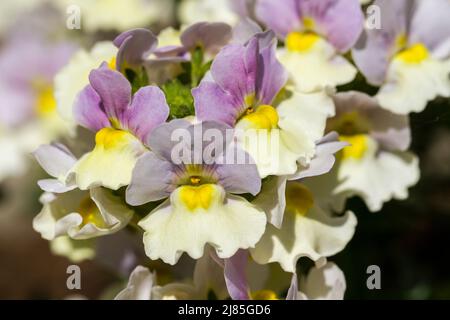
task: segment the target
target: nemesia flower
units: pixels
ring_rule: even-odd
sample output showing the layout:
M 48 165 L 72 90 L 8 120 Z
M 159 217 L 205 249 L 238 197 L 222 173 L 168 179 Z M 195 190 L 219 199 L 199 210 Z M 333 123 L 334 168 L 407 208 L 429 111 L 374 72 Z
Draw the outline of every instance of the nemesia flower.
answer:
M 411 112 L 421 112 L 426 106 L 427 102 L 432 100 L 438 96 L 450 97 L 450 3 L 446 0 L 431 0 L 427 1 L 417 0 L 404 0 L 394 1 L 378 0 L 373 3 L 380 8 L 381 29 L 366 29 L 353 50 L 352 54 L 355 62 L 369 83 L 381 87 L 376 96 L 377 100 L 382 107 L 395 113 L 404 114 Z
M 126 202 L 132 205 L 138 205 L 153 201 L 167 199 L 138 224 L 145 230 L 144 239 L 146 253 L 152 260 L 160 258 L 168 264 L 175 264 L 184 251 L 195 260 L 203 255 L 205 244 L 212 244 L 220 258 L 231 257 L 238 249 L 253 247 L 264 231 L 266 222 L 265 214 L 243 198 L 234 194 L 249 193 L 255 195 L 260 191 L 261 182 L 255 165 L 247 161 L 243 164 L 231 164 L 226 162 L 227 152 L 237 152 L 229 140 L 223 141 L 214 140 L 213 151 L 209 151 L 210 146 L 196 137 L 204 138 L 202 132 L 209 133 L 222 137 L 226 137 L 227 126 L 219 123 L 207 122 L 192 125 L 184 120 L 175 120 L 155 128 L 147 144 L 152 151 L 140 157 L 133 172 L 133 177 L 126 193 Z M 173 142 L 173 138 L 180 130 L 188 135 L 190 141 Z M 173 159 L 173 154 L 180 146 L 188 152 L 180 159 Z M 204 158 L 206 152 L 211 159 Z
M 94 1 L 88 0 L 58 0 L 54 2 L 58 6 L 65 12 L 68 7 L 72 5 L 78 6 L 82 15 L 81 24 L 81 28 L 91 33 L 97 31 L 106 31 L 113 30 L 122 31 L 133 28 L 145 26 L 158 22 L 164 24 L 170 22 L 173 4 L 173 0 L 130 0 L 126 1 L 118 0 L 98 0 Z
M 254 35 L 245 45 L 239 44 L 231 44 L 223 48 L 213 61 L 210 72 L 202 81 L 198 87 L 192 90 L 197 119 L 202 120 L 220 121 L 236 128 L 239 134 L 237 138 L 240 146 L 249 153 L 256 162 L 260 176 L 294 174 L 297 170 L 297 160 L 306 166 L 315 153 L 315 141 L 322 137 L 325 123 L 327 116 L 333 113 L 333 103 L 324 92 L 320 92 L 312 94 L 303 94 L 296 92 L 287 93 L 288 98 L 278 104 L 274 99 L 287 82 L 287 74 L 275 56 L 276 40 L 271 32 Z
M 285 43 L 285 48 L 279 52 L 280 61 L 285 66 L 297 88 L 301 91 L 313 91 L 326 86 L 333 87 L 351 82 L 358 72 L 341 54 L 347 52 L 357 40 L 363 29 L 364 17 L 358 0 L 257 0 L 256 5 L 256 15 L 261 22 L 274 31 Z
M 0 91 L 2 98 L 0 105 L 0 142 L 4 155 L 1 160 L 0 168 L 5 169 L 0 172 L 1 178 L 20 173 L 26 168 L 25 155 L 33 150 L 42 143 L 48 143 L 53 140 L 71 133 L 73 129 L 73 125 L 62 120 L 56 112 L 56 104 L 53 93 L 53 76 L 68 60 L 74 48 L 70 43 L 49 43 L 38 36 L 32 37 L 16 36 L 6 41 L 0 52 Z
M 210 248 L 207 248 L 203 257 L 198 260 L 195 265 L 192 281 L 184 282 L 172 282 L 162 286 L 156 284 L 156 272 L 151 273 L 147 268 L 138 265 L 131 274 L 126 288 L 116 296 L 115 300 L 174 300 L 187 299 L 191 300 L 206 299 L 211 292 L 219 299 L 225 299 L 228 295 L 224 280 L 222 268 L 210 256 Z
M 95 188 L 87 191 L 74 190 L 56 195 L 47 193 L 41 199 L 43 206 L 42 210 L 33 220 L 33 228 L 45 239 L 52 240 L 58 237 L 67 235 L 73 239 L 87 239 L 116 232 L 127 225 L 133 214 L 133 211 L 127 207 L 119 197 L 115 196 L 108 190 L 101 188 Z
M 102 41 L 96 43 L 90 50 L 80 49 L 76 52 L 73 55 L 67 64 L 59 70 L 54 79 L 55 97 L 59 114 L 66 120 L 73 121 L 73 105 L 77 95 L 85 86 L 89 84 L 89 75 L 90 71 L 96 68 L 104 61 L 108 61 L 108 66 L 112 69 L 116 69 L 116 61 L 117 49 L 111 41 Z
M 286 186 L 286 197 L 284 217 L 280 228 L 269 224 L 263 236 L 254 249 L 250 249 L 251 255 L 256 262 L 262 264 L 278 262 L 285 272 L 295 272 L 296 264 L 299 258 L 306 256 L 315 262 L 317 266 L 322 266 L 326 261 L 327 257 L 334 255 L 343 250 L 353 236 L 356 225 L 356 218 L 352 212 L 348 211 L 343 215 L 337 216 L 321 203 L 319 199 L 315 197 L 315 191 L 308 187 L 303 182 L 289 181 Z M 260 193 L 271 192 L 275 190 L 264 190 Z M 313 180 L 317 178 L 309 178 Z
M 147 86 L 140 88 L 132 97 L 131 86 L 127 79 L 120 73 L 111 69 L 104 63 L 101 67 L 91 72 L 89 78 L 91 84 L 84 88 L 78 95 L 74 105 L 74 115 L 77 122 L 96 133 L 96 145 L 93 151 L 86 154 L 79 160 L 71 170 L 74 176 L 76 183 L 80 189 L 85 190 L 95 186 L 103 186 L 115 190 L 123 186 L 128 185 L 131 179 L 131 174 L 138 157 L 147 150 L 145 144 L 154 128 L 165 121 L 169 114 L 169 108 L 166 103 L 164 93 L 156 86 Z
M 320 267 L 312 267 L 306 277 L 302 277 L 300 283 L 300 292 L 297 287 L 299 287 L 297 275 L 294 271 L 292 276 L 291 283 L 285 298 L 287 300 L 342 300 L 346 289 L 346 284 L 343 272 L 333 262 L 329 262 Z M 268 289 L 264 289 L 253 291 L 248 280 L 246 267 L 248 262 L 248 253 L 242 249 L 237 254 L 223 262 L 224 274 L 230 296 L 233 300 L 279 300 L 280 298 L 276 291 Z
M 344 206 L 346 198 L 356 195 L 361 196 L 371 211 L 377 211 L 381 209 L 383 204 L 391 199 L 405 199 L 408 194 L 408 188 L 417 183 L 420 174 L 417 156 L 407 151 L 411 140 L 408 117 L 394 114 L 381 108 L 375 99 L 358 92 L 337 93 L 335 100 L 337 116 L 329 120 L 327 129 L 337 131 L 340 135 L 340 139 L 351 144 L 342 151 L 337 163 L 330 174 L 309 181 L 317 186 L 321 185 L 316 196 L 326 199 L 332 206 L 334 210 L 341 211 Z M 320 192 L 324 192 L 323 197 Z
M 185 62 L 189 62 L 196 49 L 201 48 L 201 61 L 195 62 L 200 63 L 208 62 L 202 60 L 211 59 L 231 38 L 231 29 L 227 24 L 221 23 L 211 23 L 201 22 L 192 25 L 184 29 L 179 35 L 179 39 L 175 42 L 172 38 L 169 43 L 162 42 L 158 48 L 159 40 L 155 37 L 151 31 L 144 29 L 135 29 L 127 31 L 119 35 L 113 42 L 119 49 L 117 56 L 117 69 L 123 73 L 127 69 L 132 69 L 136 72 L 141 72 L 140 68 L 144 68 L 147 74 L 146 75 L 150 82 L 161 84 L 176 77 L 183 71 L 179 64 Z M 167 30 L 166 32 L 172 33 L 171 37 L 178 32 Z

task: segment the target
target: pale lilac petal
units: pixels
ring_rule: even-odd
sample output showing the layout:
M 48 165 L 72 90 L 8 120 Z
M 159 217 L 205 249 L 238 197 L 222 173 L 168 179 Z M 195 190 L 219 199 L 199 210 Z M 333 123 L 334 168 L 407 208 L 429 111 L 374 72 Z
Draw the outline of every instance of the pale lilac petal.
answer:
M 165 122 L 169 115 L 169 107 L 166 101 L 165 96 L 161 89 L 155 86 L 147 86 L 141 88 L 134 94 L 131 105 L 125 112 L 123 121 L 127 124 L 127 128 L 129 129 L 138 137 L 143 141 L 147 141 L 150 133 L 155 127 Z
M 295 272 L 292 277 L 290 286 L 287 293 L 286 300 L 299 300 L 297 299 L 298 295 L 298 282 L 297 275 Z
M 389 150 L 399 150 L 403 151 L 407 150 L 411 142 L 411 133 L 409 125 L 409 120 L 408 116 L 395 114 L 385 109 L 382 109 L 375 99 L 363 93 L 354 91 L 339 93 L 333 97 L 336 107 L 336 115 L 338 118 L 340 114 L 356 111 L 371 123 L 370 135 L 376 139 L 380 144 L 382 148 Z
M 169 196 L 170 192 L 174 190 L 176 186 L 172 185 L 173 175 L 173 165 L 166 160 L 159 157 L 154 152 L 148 152 L 141 156 L 138 160 L 133 171 L 131 182 L 126 191 L 126 202 L 131 205 L 136 206 L 144 204 L 149 202 L 163 199 Z
M 95 132 L 103 128 L 111 126 L 108 117 L 105 113 L 100 96 L 97 93 L 92 87 L 91 85 L 87 85 L 81 92 L 79 92 L 75 100 L 73 108 L 74 118 L 76 122 L 82 126 L 91 130 Z
M 240 156 L 242 160 L 247 158 L 246 163 L 241 164 L 237 163 L 233 163 L 218 165 L 215 172 L 219 175 L 219 182 L 224 187 L 227 192 L 236 194 L 249 193 L 253 195 L 257 195 L 261 189 L 261 180 L 256 166 L 252 160 L 249 154 L 233 145 L 230 147 L 224 155 L 225 158 L 227 152 L 232 149 L 232 154 L 235 155 L 241 152 Z
M 414 11 L 414 15 L 410 27 L 410 44 L 420 43 L 424 43 L 431 52 L 437 57 L 442 59 L 450 57 L 450 1 L 446 0 L 429 0 L 427 1 L 417 1 L 417 5 Z
M 242 107 L 239 103 L 236 103 L 235 99 L 227 92 L 222 89 L 218 84 L 211 82 L 204 81 L 200 83 L 199 87 L 193 89 L 192 94 L 194 98 L 195 112 L 198 119 L 202 121 L 216 121 L 225 123 L 231 126 L 234 126 Z
M 199 22 L 187 28 L 182 34 L 180 38 L 183 45 L 186 51 L 190 51 L 194 49 L 198 46 L 200 46 L 207 52 L 216 53 L 224 46 L 230 41 L 232 35 L 232 31 L 230 26 L 224 23 L 218 22 L 208 23 L 210 22 Z
M 296 0 L 258 0 L 255 9 L 257 18 L 265 24 L 268 28 L 273 30 L 280 38 L 285 38 L 288 33 L 297 30 L 301 27 L 301 19 L 297 2 Z
M 76 162 L 76 158 L 67 148 L 60 144 L 50 144 L 48 145 L 42 145 L 33 153 L 36 159 L 40 165 L 47 173 L 53 177 L 57 178 L 66 175 L 69 170 L 73 167 Z
M 124 66 L 138 66 L 147 58 L 150 53 L 156 49 L 158 42 L 157 38 L 150 30 L 139 28 L 124 32 L 114 39 L 114 45 L 119 48 L 116 61 L 116 66 L 117 70 L 123 70 Z
M 286 83 L 288 78 L 288 73 L 276 58 L 276 41 L 274 41 L 272 45 L 261 50 L 261 61 L 258 65 L 258 81 L 257 85 L 258 99 L 262 104 L 271 104 L 274 98 Z
M 250 300 L 248 284 L 246 274 L 246 268 L 248 260 L 248 251 L 240 249 L 232 257 L 228 259 L 224 259 L 224 273 L 225 281 L 230 297 L 234 300 Z
M 365 30 L 361 35 L 354 47 L 352 51 L 352 56 L 357 66 L 367 79 L 370 84 L 377 85 L 381 85 L 385 79 L 390 59 L 396 52 L 400 48 L 396 48 L 396 41 L 399 35 L 407 35 L 408 20 L 410 16 L 411 8 L 413 2 L 408 0 L 399 0 L 395 1 L 387 0 L 377 0 L 374 4 L 380 8 L 381 29 L 377 29 Z
M 354 45 L 363 29 L 364 23 L 364 15 L 361 9 L 361 6 L 358 0 L 320 0 L 322 1 L 299 0 L 299 7 L 302 16 L 311 18 L 316 22 L 315 31 L 325 36 L 328 41 L 340 52 L 346 52 Z
M 180 129 L 184 129 L 187 130 L 191 124 L 187 121 L 183 119 L 175 119 L 169 122 L 164 123 L 154 129 L 149 137 L 145 143 L 151 150 L 166 160 L 171 162 L 172 158 L 171 153 L 175 145 L 181 142 L 175 138 L 176 138 L 173 133 Z
M 253 36 L 258 33 L 261 33 L 262 31 L 261 27 L 255 22 L 247 17 L 241 20 L 240 20 L 238 24 L 233 28 L 233 32 L 232 43 L 242 44 L 243 45 Z
M 104 109 L 109 119 L 115 119 L 121 122 L 123 114 L 126 109 L 127 108 L 131 98 L 131 86 L 127 79 L 119 72 L 108 68 L 104 63 L 101 67 L 92 71 L 89 76 L 90 84 L 100 97 Z
M 245 97 L 251 94 L 255 94 L 256 89 L 255 85 L 257 69 L 258 45 L 257 39 L 252 39 L 247 46 L 237 45 L 238 44 L 229 45 L 222 49 L 215 59 L 211 67 L 211 73 L 216 83 L 223 89 L 231 94 L 235 99 L 235 104 L 244 105 Z

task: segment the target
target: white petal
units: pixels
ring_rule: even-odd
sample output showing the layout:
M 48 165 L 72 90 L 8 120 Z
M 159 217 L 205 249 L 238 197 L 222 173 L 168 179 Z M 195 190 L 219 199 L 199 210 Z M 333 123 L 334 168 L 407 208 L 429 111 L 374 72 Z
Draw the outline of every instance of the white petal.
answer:
M 376 97 L 382 107 L 395 113 L 402 114 L 407 114 L 411 112 L 420 112 L 424 110 L 428 102 L 439 96 L 450 97 L 450 60 L 444 61 L 435 60 L 430 58 L 416 64 L 411 64 L 405 63 L 398 59 L 393 60 L 389 68 L 386 83 L 381 88 Z
M 59 71 L 55 77 L 55 97 L 59 114 L 65 119 L 68 120 L 73 121 L 73 111 L 72 107 L 76 96 L 85 86 L 89 84 L 89 78 L 88 78 L 90 71 L 98 67 L 103 61 L 110 62 L 116 55 L 118 50 L 110 40 L 96 43 L 89 53 L 84 48 L 75 53 L 67 65 Z
M 355 77 L 357 73 L 357 69 L 343 57 L 339 55 L 331 45 L 320 38 L 311 50 L 302 53 L 285 50 L 279 50 L 278 55 L 280 61 L 288 71 L 294 84 L 299 91 L 306 92 L 314 91 L 328 86 L 333 87 L 351 82 Z
M 180 187 L 172 193 L 170 198 L 153 211 L 145 218 L 138 223 L 145 230 L 144 239 L 146 254 L 153 260 L 160 258 L 165 262 L 173 265 L 177 262 L 182 253 L 185 252 L 194 259 L 200 258 L 203 254 L 205 245 L 210 244 L 215 248 L 219 257 L 224 258 L 231 257 L 238 249 L 253 247 L 260 238 L 265 229 L 266 219 L 265 214 L 243 198 L 232 195 L 226 195 L 224 190 L 220 186 L 212 185 L 210 204 L 207 209 L 199 207 L 192 211 L 187 208 L 180 195 L 184 187 Z
M 130 183 L 132 176 L 132 172 L 139 156 L 146 150 L 139 140 L 130 134 L 127 134 L 124 138 L 119 141 L 117 146 L 106 148 L 100 145 L 96 145 L 93 151 L 86 154 L 81 158 L 78 161 L 68 174 L 74 173 L 77 186 L 82 190 L 86 190 L 95 187 L 102 186 L 110 189 L 115 190 Z
M 295 272 L 298 259 L 304 256 L 308 257 L 318 264 L 322 264 L 326 258 L 339 252 L 343 249 L 353 236 L 356 224 L 356 218 L 352 212 L 348 211 L 342 216 L 333 216 L 331 212 L 326 212 L 315 204 L 303 215 L 291 210 L 293 208 L 287 205 L 281 229 L 268 225 L 265 233 L 254 249 L 249 250 L 256 262 L 263 264 L 277 261 L 286 272 Z
M 419 163 L 418 158 L 410 152 L 393 152 L 383 151 L 375 152 L 376 146 L 370 147 L 363 159 L 358 160 L 354 159 L 347 159 L 340 162 L 338 169 L 338 179 L 341 182 L 335 190 L 335 194 L 340 194 L 345 193 L 348 197 L 354 195 L 358 195 L 362 197 L 371 211 L 379 211 L 382 207 L 383 203 L 393 199 L 403 200 L 407 198 L 408 194 L 408 188 L 414 185 L 418 182 L 420 176 Z
M 300 290 L 299 294 L 302 294 L 311 300 L 343 300 L 346 286 L 345 276 L 338 266 L 329 261 L 326 265 L 320 268 L 314 267 L 310 270 L 305 280 L 303 277 L 300 282 Z
M 272 176 L 274 177 L 269 177 L 263 182 L 261 191 L 252 202 L 256 206 L 264 210 L 268 217 L 268 221 L 276 227 L 281 228 L 282 223 L 286 204 L 285 203 L 285 194 L 287 178 L 284 176 Z
M 133 211 L 127 208 L 122 201 L 105 189 L 99 188 L 92 189 L 90 193 L 76 190 L 61 194 L 55 197 L 49 197 L 43 198 L 44 202 L 42 210 L 33 220 L 33 227 L 44 239 L 51 240 L 59 236 L 67 235 L 74 239 L 88 239 L 94 237 L 113 233 L 126 226 L 132 215 Z M 83 218 L 79 211 L 82 201 L 91 197 L 99 211 L 101 226 L 92 223 L 83 224 Z
M 130 275 L 127 287 L 117 294 L 114 300 L 152 300 L 152 288 L 156 281 L 156 274 L 151 272 L 146 268 L 142 266 L 137 266 Z

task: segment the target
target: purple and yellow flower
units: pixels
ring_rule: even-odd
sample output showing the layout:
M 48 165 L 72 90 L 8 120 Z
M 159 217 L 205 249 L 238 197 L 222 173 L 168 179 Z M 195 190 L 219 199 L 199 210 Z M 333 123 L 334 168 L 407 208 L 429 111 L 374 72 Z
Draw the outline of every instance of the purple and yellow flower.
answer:
M 45 192 L 40 199 L 43 205 L 42 211 L 33 219 L 33 227 L 44 239 L 53 240 L 60 237 L 67 236 L 73 239 L 87 239 L 116 232 L 127 225 L 133 214 L 132 210 L 128 208 L 118 196 L 113 195 L 111 191 L 100 187 L 84 191 L 77 189 L 75 184 L 66 181 L 66 177 L 72 177 L 69 173 L 76 159 L 63 145 L 43 145 L 36 150 L 35 157 L 44 170 L 55 179 L 48 179 L 39 181 L 39 185 Z
M 439 96 L 450 97 L 450 3 L 446 0 L 413 1 L 407 0 L 392 1 L 378 0 L 373 3 L 380 8 L 381 29 L 370 28 L 365 30 L 352 52 L 355 62 L 369 83 L 381 87 L 376 97 L 381 107 L 399 114 L 422 111 L 426 106 L 428 102 Z
M 223 48 L 213 61 L 210 72 L 193 92 L 196 116 L 199 120 L 209 120 L 222 122 L 236 128 L 238 142 L 243 149 L 249 152 L 257 165 L 260 176 L 294 174 L 297 170 L 297 162 L 307 165 L 315 153 L 315 142 L 322 137 L 327 116 L 333 113 L 333 103 L 324 92 L 305 94 L 289 91 L 286 99 L 280 102 L 275 99 L 287 82 L 287 73 L 275 57 L 276 43 L 273 33 L 267 32 L 255 35 L 245 44 L 231 44 Z
M 68 60 L 75 47 L 68 43 L 51 43 L 38 36 L 31 37 L 18 34 L 7 40 L 2 47 L 0 53 L 0 93 L 2 98 L 0 102 L 0 144 L 3 156 L 0 162 L 0 180 L 8 176 L 23 173 L 27 166 L 26 161 L 26 155 L 43 143 L 48 143 L 54 140 L 72 133 L 74 125 L 61 119 L 57 113 L 53 87 L 53 78 L 55 74 Z
M 344 207 L 345 199 L 357 195 L 363 198 L 370 211 L 379 211 L 384 203 L 392 199 L 405 199 L 408 195 L 408 188 L 417 183 L 420 175 L 418 160 L 417 156 L 407 150 L 411 141 L 411 135 L 408 116 L 395 114 L 381 108 L 376 99 L 359 92 L 337 93 L 334 99 L 336 107 L 336 117 L 329 120 L 327 130 L 338 131 L 341 140 L 351 144 L 342 150 L 337 162 L 330 174 L 319 177 L 310 181 L 318 191 L 317 196 L 322 198 L 329 203 L 334 210 L 341 211 Z
M 346 283 L 344 274 L 336 264 L 329 262 L 324 265 L 319 267 L 316 266 L 312 267 L 306 276 L 301 278 L 299 285 L 297 275 L 294 271 L 292 275 L 291 282 L 285 298 L 287 300 L 343 300 L 346 287 Z M 262 282 L 260 277 L 258 283 L 254 283 L 251 273 L 255 273 L 262 274 L 261 269 L 269 269 L 267 264 L 255 268 L 254 264 L 249 263 L 248 251 L 241 250 L 229 259 L 224 259 L 221 263 L 223 267 L 225 280 L 230 297 L 234 300 L 281 300 L 278 290 L 268 289 L 264 286 L 268 279 Z M 279 279 L 278 281 L 285 283 L 285 279 Z M 268 271 L 274 274 L 273 270 L 266 270 Z
M 341 54 L 345 53 L 354 45 L 363 29 L 364 17 L 358 0 L 258 0 L 256 4 L 256 14 L 259 20 L 269 28 L 276 32 L 279 38 L 284 40 L 285 48 L 279 52 L 280 60 L 290 73 L 291 79 L 300 91 L 312 91 L 322 87 L 329 86 L 333 87 L 351 82 L 357 74 L 357 70 Z
M 211 152 L 209 144 L 198 140 L 196 132 L 200 132 L 200 139 L 206 139 L 207 132 L 213 132 L 221 137 L 227 137 L 228 125 L 212 122 L 206 122 L 192 125 L 184 120 L 175 120 L 155 128 L 147 144 L 152 151 L 140 157 L 133 172 L 133 177 L 126 193 L 126 201 L 132 205 L 140 205 L 148 202 L 166 199 L 138 224 L 145 230 L 144 239 L 146 254 L 152 259 L 160 258 L 166 263 L 175 264 L 184 252 L 196 260 L 203 255 L 205 245 L 210 244 L 214 247 L 219 257 L 226 258 L 232 256 L 238 249 L 253 247 L 263 234 L 266 223 L 266 217 L 264 213 L 245 199 L 234 194 L 249 193 L 255 195 L 260 191 L 261 183 L 256 167 L 245 153 L 248 160 L 241 164 L 227 162 L 227 152 L 239 152 L 229 139 L 218 138 L 214 143 L 214 152 Z M 186 133 L 189 138 L 180 142 L 173 142 L 178 132 Z M 179 148 L 186 151 L 183 157 L 173 157 L 180 152 Z M 205 154 L 209 154 L 210 160 Z
M 111 69 L 104 63 L 101 67 L 91 72 L 89 78 L 91 83 L 79 93 L 74 105 L 74 117 L 78 123 L 96 133 L 95 140 L 96 144 L 94 150 L 84 155 L 74 166 L 68 174 L 73 174 L 77 185 L 81 190 L 86 190 L 96 186 L 102 186 L 115 190 L 123 186 L 128 185 L 131 179 L 131 174 L 138 157 L 148 150 L 145 144 L 149 138 L 153 129 L 167 120 L 169 113 L 169 108 L 166 102 L 164 94 L 157 86 L 146 86 L 141 88 L 132 96 L 131 86 L 127 79 L 119 72 Z

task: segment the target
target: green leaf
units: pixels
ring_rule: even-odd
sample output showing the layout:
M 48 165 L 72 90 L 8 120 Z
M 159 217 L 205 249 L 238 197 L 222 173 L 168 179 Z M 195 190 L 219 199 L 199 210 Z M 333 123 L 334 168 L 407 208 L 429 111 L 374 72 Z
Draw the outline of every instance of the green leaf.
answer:
M 194 103 L 190 87 L 181 83 L 177 78 L 166 83 L 161 87 L 165 94 L 167 102 L 170 108 L 170 119 L 183 118 L 187 116 L 191 116 L 195 114 L 194 107 Z

